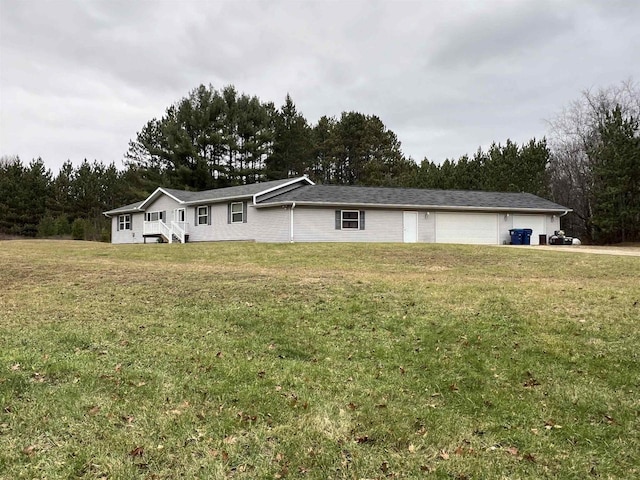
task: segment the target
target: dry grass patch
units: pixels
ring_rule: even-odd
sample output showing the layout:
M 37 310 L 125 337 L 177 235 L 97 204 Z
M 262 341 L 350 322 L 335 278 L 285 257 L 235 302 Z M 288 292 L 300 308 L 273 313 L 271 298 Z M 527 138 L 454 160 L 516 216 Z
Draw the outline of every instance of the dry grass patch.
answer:
M 0 253 L 0 411 L 0 471 L 10 478 L 418 478 L 629 478 L 639 473 L 638 360 L 640 296 L 640 258 L 565 254 L 540 250 L 430 245 L 306 245 L 212 244 L 117 246 L 79 242 L 5 242 Z

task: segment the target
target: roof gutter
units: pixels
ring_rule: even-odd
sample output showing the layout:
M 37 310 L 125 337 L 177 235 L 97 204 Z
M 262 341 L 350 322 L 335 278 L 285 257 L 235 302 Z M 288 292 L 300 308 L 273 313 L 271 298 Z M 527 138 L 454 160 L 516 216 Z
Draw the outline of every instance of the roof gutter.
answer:
M 125 210 L 107 211 L 101 213 L 106 217 L 111 217 L 123 214 L 136 213 L 143 212 L 143 210 L 142 210 L 138 208 L 134 209 L 127 209 Z
M 277 202 L 265 203 L 254 205 L 257 208 L 298 205 L 305 206 L 330 207 L 351 207 L 374 208 L 380 209 L 383 208 L 425 210 L 459 211 L 462 210 L 472 211 L 505 212 L 519 212 L 540 213 L 563 212 L 563 216 L 573 210 L 517 207 L 498 207 L 452 206 L 430 205 L 389 204 L 352 203 L 328 202 L 318 202 L 300 201 L 296 202 L 288 201 Z
M 207 204 L 220 203 L 232 200 L 240 200 L 249 199 L 253 196 L 245 194 L 246 195 L 231 196 L 227 197 L 213 198 L 197 200 L 184 201 L 183 204 L 188 206 L 195 205 L 202 205 Z

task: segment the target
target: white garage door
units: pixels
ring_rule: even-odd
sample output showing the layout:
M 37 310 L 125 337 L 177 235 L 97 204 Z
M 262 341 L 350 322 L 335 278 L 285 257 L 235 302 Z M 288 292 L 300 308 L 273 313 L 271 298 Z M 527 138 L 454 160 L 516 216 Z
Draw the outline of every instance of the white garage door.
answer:
M 520 214 L 518 215 L 513 215 L 513 229 L 522 229 L 526 228 L 534 230 L 531 236 L 531 245 L 539 245 L 539 234 L 547 234 L 545 227 L 545 215 L 528 215 Z
M 498 244 L 498 218 L 497 214 L 478 213 L 436 213 L 436 243 L 453 243 L 476 244 Z

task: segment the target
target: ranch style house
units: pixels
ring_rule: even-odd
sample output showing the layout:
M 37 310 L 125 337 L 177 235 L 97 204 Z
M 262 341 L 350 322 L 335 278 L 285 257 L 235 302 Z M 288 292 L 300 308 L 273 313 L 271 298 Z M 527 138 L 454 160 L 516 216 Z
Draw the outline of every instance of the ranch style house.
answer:
M 112 219 L 112 244 L 158 242 L 245 241 L 268 242 L 407 242 L 485 244 L 501 244 L 510 243 L 510 229 L 527 228 L 532 230 L 531 244 L 537 244 L 541 235 L 550 235 L 560 228 L 560 218 L 571 210 L 533 194 L 375 187 L 316 185 L 307 176 L 197 192 L 158 188 L 145 200 L 108 211 L 103 214 Z

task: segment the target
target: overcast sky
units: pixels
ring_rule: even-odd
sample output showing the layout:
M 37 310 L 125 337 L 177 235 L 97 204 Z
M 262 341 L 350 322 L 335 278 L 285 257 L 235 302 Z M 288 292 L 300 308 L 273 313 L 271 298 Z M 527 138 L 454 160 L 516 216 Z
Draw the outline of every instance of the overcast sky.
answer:
M 345 110 L 377 115 L 398 136 L 404 153 L 419 162 L 425 157 L 440 162 L 510 138 L 519 143 L 549 134 L 546 122 L 586 89 L 617 85 L 626 80 L 640 81 L 640 3 L 636 1 L 453 0 L 397 1 L 189 1 L 0 0 L 0 155 L 18 155 L 26 163 L 39 155 L 55 173 L 67 158 L 78 165 L 84 158 L 121 165 L 129 142 L 150 118 L 161 117 L 167 107 L 201 84 L 212 84 L 217 90 L 232 83 L 240 91 L 281 106 L 287 92 L 311 124 L 323 115 L 338 116 Z

